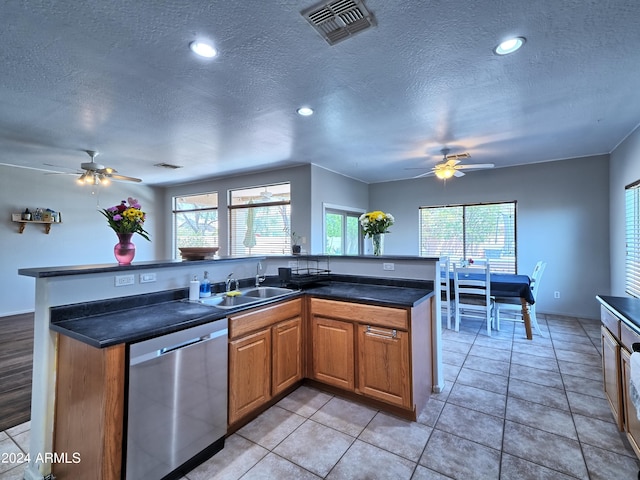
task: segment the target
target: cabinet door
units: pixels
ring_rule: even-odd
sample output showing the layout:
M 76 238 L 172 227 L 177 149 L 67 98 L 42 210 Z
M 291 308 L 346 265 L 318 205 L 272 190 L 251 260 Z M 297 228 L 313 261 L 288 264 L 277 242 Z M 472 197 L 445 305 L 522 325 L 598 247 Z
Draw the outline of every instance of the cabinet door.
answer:
M 623 421 L 621 395 L 621 384 L 620 347 L 617 341 L 605 327 L 601 327 L 602 347 L 602 363 L 604 382 L 604 391 L 619 429 L 623 430 Z
M 628 438 L 636 454 L 640 457 L 640 420 L 638 417 L 637 411 L 630 397 L 630 353 L 625 349 L 621 349 L 621 358 L 622 372 L 624 407 L 624 427 Z
M 272 328 L 272 357 L 273 361 L 272 372 L 272 394 L 275 395 L 302 379 L 302 323 L 301 316 L 293 319 L 279 323 Z
M 407 332 L 365 325 L 358 325 L 358 393 L 406 408 L 411 408 L 409 364 L 409 341 Z
M 270 399 L 271 359 L 271 329 L 266 329 L 248 336 L 229 342 L 229 424 L 233 423 Z
M 313 355 L 312 376 L 316 380 L 348 390 L 353 391 L 355 386 L 354 371 L 354 328 L 352 323 L 329 319 L 312 315 L 312 345 Z

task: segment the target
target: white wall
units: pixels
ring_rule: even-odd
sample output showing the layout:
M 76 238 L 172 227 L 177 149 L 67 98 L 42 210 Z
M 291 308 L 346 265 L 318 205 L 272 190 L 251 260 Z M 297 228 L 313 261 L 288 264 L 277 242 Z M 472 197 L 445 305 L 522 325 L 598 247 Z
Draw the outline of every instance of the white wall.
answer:
M 370 185 L 370 209 L 380 209 L 394 215 L 396 222 L 385 239 L 385 254 L 417 255 L 419 251 L 419 233 L 418 210 L 420 206 L 508 201 L 517 201 L 517 223 L 518 273 L 530 274 L 537 260 L 548 261 L 538 296 L 538 310 L 543 312 L 599 318 L 598 307 L 594 296 L 609 290 L 609 232 L 608 155 L 473 172 L 444 183 L 432 177 Z M 554 299 L 553 292 L 560 291 L 560 299 Z
M 87 187 L 76 185 L 74 176 L 60 175 L 46 175 L 42 172 L 5 166 L 0 166 L 0 271 L 0 316 L 34 311 L 35 287 L 34 279 L 18 275 L 19 268 L 109 263 L 116 264 L 112 248 L 117 242 L 117 237 L 97 209 L 118 204 L 129 196 L 137 198 L 147 214 L 145 229 L 150 232 L 152 241 L 148 242 L 137 235 L 132 239 L 136 246 L 136 261 L 159 260 L 157 247 L 158 239 L 157 221 L 160 214 L 158 197 L 153 188 L 130 183 L 114 182 L 94 196 Z M 44 234 L 44 225 L 28 224 L 22 234 L 18 233 L 19 224 L 11 222 L 11 213 L 20 213 L 27 207 L 32 210 L 38 207 L 49 208 L 62 213 L 62 223 L 52 225 L 49 235 Z
M 317 254 L 323 254 L 323 242 L 324 228 L 323 205 L 328 204 L 359 209 L 367 210 L 369 201 L 369 185 L 363 182 L 346 177 L 317 166 L 313 165 L 311 171 L 311 215 L 310 219 L 311 245 L 310 253 Z
M 640 128 L 638 128 L 617 147 L 611 155 L 610 168 L 610 196 L 609 201 L 610 233 L 611 292 L 603 292 L 618 296 L 626 296 L 625 291 L 625 210 L 624 198 L 625 186 L 640 180 Z

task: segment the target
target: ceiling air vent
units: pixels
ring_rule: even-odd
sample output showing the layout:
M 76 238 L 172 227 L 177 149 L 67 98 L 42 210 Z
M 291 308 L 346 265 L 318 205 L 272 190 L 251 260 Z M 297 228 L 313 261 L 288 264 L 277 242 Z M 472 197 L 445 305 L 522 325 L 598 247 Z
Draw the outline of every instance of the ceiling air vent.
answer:
M 177 169 L 182 168 L 184 167 L 176 165 L 165 163 L 156 163 L 158 164 L 154 164 L 154 166 L 162 168 L 173 169 Z
M 363 3 L 358 0 L 337 0 L 312 7 L 301 12 L 303 16 L 331 46 L 352 36 L 357 33 L 369 28 L 375 24 L 373 16 L 369 13 Z

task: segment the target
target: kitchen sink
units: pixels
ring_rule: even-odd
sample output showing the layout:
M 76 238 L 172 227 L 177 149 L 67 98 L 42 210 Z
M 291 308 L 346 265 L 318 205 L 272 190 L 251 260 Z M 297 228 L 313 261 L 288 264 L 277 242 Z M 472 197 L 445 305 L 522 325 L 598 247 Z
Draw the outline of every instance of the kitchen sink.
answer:
M 259 300 L 255 298 L 246 297 L 242 296 L 233 296 L 219 295 L 206 298 L 201 298 L 199 302 L 206 305 L 217 307 L 217 308 L 228 309 L 247 304 L 254 303 Z
M 222 294 L 206 298 L 199 299 L 200 303 L 222 309 L 229 309 L 244 305 L 256 303 L 273 298 L 290 294 L 296 292 L 293 289 L 277 287 L 257 287 L 239 291 L 241 295 L 229 296 Z
M 256 287 L 242 292 L 242 296 L 247 297 L 263 299 L 267 299 L 289 294 L 295 292 L 295 290 L 287 288 L 266 286 L 264 287 Z

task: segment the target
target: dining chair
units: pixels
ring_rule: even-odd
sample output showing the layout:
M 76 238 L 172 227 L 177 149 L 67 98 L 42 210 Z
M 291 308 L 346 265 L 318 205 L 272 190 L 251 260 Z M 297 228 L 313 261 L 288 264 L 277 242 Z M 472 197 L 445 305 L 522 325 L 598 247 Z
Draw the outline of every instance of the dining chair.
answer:
M 449 257 L 440 257 L 438 264 L 438 268 L 439 288 L 441 300 L 441 315 L 446 316 L 447 322 L 447 328 L 451 329 L 452 310 L 453 309 L 450 286 L 450 278 L 449 274 L 450 270 L 450 262 Z
M 496 330 L 500 330 L 501 313 L 506 314 L 511 318 L 504 318 L 508 320 L 523 321 L 522 312 L 522 304 L 520 298 L 510 297 L 495 297 L 495 314 Z M 539 335 L 544 337 L 537 321 L 536 314 L 537 294 L 540 284 L 540 280 L 546 268 L 546 262 L 538 261 L 531 276 L 531 287 L 534 303 L 529 305 L 529 313 L 531 320 L 531 324 Z
M 489 266 L 459 267 L 454 264 L 453 268 L 454 274 L 454 299 L 455 321 L 455 330 L 459 331 L 460 318 L 463 316 L 483 319 L 486 323 L 488 336 L 491 336 L 494 310 L 493 312 L 494 303 L 490 290 L 490 271 Z

